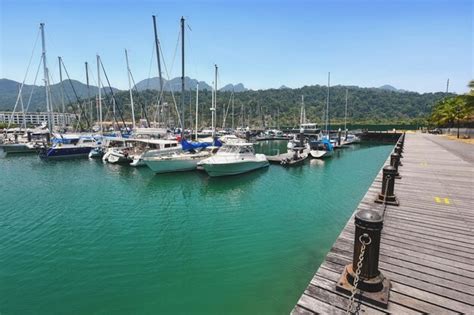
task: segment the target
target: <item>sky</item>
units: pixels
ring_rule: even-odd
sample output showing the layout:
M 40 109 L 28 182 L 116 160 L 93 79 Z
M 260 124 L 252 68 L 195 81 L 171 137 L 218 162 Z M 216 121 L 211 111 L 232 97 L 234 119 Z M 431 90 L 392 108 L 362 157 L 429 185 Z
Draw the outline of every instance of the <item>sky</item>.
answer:
M 365 87 L 377 87 L 387 84 L 403 89 L 420 92 L 446 91 L 446 80 L 450 79 L 449 92 L 464 93 L 468 90 L 467 83 L 473 78 L 474 29 L 473 24 L 474 9 L 472 0 L 394 0 L 390 1 L 346 0 L 319 1 L 313 0 L 252 0 L 229 1 L 219 0 L 172 1 L 124 0 L 119 1 L 105 0 L 0 0 L 0 77 L 22 82 L 27 74 L 26 83 L 33 84 L 41 53 L 41 41 L 36 42 L 40 21 L 45 23 L 46 46 L 48 66 L 55 82 L 59 81 L 57 57 L 61 55 L 71 78 L 85 82 L 84 61 L 90 64 L 91 85 L 97 80 L 96 55 L 100 55 L 112 85 L 121 89 L 128 89 L 128 82 L 124 50 L 128 49 L 131 71 L 136 81 L 159 75 L 155 58 L 152 54 L 154 43 L 152 15 L 157 15 L 158 30 L 167 72 L 163 68 L 163 76 L 173 78 L 181 75 L 181 56 L 178 47 L 180 17 L 186 18 L 185 48 L 186 75 L 209 83 L 213 81 L 214 63 L 219 66 L 218 85 L 242 83 L 248 88 L 255 89 L 277 88 L 283 85 L 294 88 L 310 85 L 327 85 L 327 73 L 331 71 L 331 85 L 355 85 Z M 27 72 L 27 66 L 32 54 L 32 64 Z

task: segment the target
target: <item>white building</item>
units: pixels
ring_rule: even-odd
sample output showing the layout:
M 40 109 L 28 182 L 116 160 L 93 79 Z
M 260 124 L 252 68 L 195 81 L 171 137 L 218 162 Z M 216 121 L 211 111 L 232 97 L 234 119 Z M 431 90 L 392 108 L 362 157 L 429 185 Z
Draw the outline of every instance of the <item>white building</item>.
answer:
M 47 123 L 48 119 L 48 112 L 29 112 L 24 114 L 20 112 L 0 112 L 0 123 L 8 123 L 18 125 L 23 125 L 25 120 L 27 125 L 40 125 L 43 123 Z M 60 126 L 65 122 L 66 125 L 71 125 L 76 119 L 74 114 L 67 113 L 65 114 L 55 112 L 51 114 L 53 118 L 53 124 Z

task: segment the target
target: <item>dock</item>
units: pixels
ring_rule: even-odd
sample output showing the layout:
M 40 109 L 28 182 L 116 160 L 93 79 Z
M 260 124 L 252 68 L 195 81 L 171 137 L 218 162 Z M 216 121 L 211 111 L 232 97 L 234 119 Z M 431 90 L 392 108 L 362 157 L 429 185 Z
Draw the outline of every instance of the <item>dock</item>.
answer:
M 403 157 L 399 172 L 402 178 L 395 181 L 395 194 L 400 203 L 399 207 L 388 205 L 385 212 L 380 244 L 379 269 L 391 282 L 388 304 L 386 309 L 363 301 L 358 303 L 359 314 L 418 314 L 422 313 L 441 314 L 474 314 L 474 164 L 466 158 L 436 141 L 434 135 L 418 134 L 406 134 Z M 382 181 L 382 170 L 381 170 L 301 296 L 291 314 L 345 314 L 349 303 L 349 296 L 336 290 L 336 286 L 346 265 L 352 263 L 354 244 L 354 216 L 359 210 L 370 209 L 381 212 L 384 206 L 373 202 L 381 191 Z M 469 155 L 474 156 L 474 150 Z

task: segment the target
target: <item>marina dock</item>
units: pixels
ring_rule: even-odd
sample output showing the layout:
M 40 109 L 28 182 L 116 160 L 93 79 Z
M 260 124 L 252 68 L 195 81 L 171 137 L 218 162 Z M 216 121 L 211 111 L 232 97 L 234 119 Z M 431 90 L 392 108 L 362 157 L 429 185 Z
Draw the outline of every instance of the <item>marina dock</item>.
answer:
M 444 145 L 436 136 L 420 134 L 407 134 L 399 172 L 402 178 L 396 179 L 394 192 L 400 203 L 399 207 L 388 205 L 385 212 L 380 244 L 379 269 L 391 282 L 387 309 L 362 301 L 357 303 L 359 313 L 372 314 L 389 313 L 404 314 L 425 313 L 444 314 L 461 313 L 474 314 L 474 198 L 473 194 L 474 174 L 471 146 L 467 155 L 465 148 L 459 148 L 458 153 L 448 145 Z M 301 296 L 291 314 L 311 314 L 315 313 L 334 314 L 345 314 L 349 303 L 349 296 L 336 290 L 336 286 L 346 265 L 352 263 L 354 247 L 355 214 L 361 210 L 371 209 L 382 213 L 385 206 L 374 202 L 382 188 L 382 170 L 381 170 Z M 459 142 L 459 147 L 465 144 Z

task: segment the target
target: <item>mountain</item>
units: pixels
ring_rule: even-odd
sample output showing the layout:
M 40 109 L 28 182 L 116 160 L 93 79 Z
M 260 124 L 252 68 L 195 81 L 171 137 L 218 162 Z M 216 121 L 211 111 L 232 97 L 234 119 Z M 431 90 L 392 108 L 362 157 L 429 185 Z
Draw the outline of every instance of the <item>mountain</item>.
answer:
M 89 92 L 87 86 L 87 85 L 75 80 L 63 80 L 64 94 L 64 100 L 66 104 L 77 102 L 76 95 L 81 99 L 87 99 L 89 94 L 92 98 L 98 94 L 98 90 L 97 86 L 90 86 Z M 28 101 L 31 94 L 31 102 L 28 111 L 46 111 L 45 90 L 45 86 L 30 85 L 24 84 L 22 91 L 22 96 L 24 107 L 28 107 Z M 21 83 L 7 79 L 0 79 L 0 110 L 12 110 L 18 97 L 18 93 Z M 56 110 L 61 107 L 61 83 L 50 85 L 53 108 Z M 108 87 L 104 87 L 101 92 L 110 94 L 110 90 Z M 111 88 L 115 93 L 119 91 L 117 88 Z M 21 103 L 19 103 L 17 110 L 21 108 Z
M 401 89 L 398 89 L 390 85 L 386 84 L 387 85 L 384 85 L 377 88 L 380 89 L 389 91 L 405 93 L 405 92 L 409 92 L 409 91 Z
M 154 90 L 159 90 L 159 77 L 154 77 L 152 78 L 143 80 L 137 83 L 136 86 L 139 91 L 142 91 L 147 89 Z M 185 76 L 185 90 L 196 90 L 197 83 L 199 83 L 199 91 L 207 90 L 211 91 L 212 87 L 203 81 L 199 81 Z M 175 92 L 181 91 L 181 77 L 177 77 L 170 80 L 163 79 L 163 91 L 171 91 Z
M 241 83 L 239 83 L 235 85 L 231 84 L 228 84 L 218 90 L 220 91 L 230 91 L 239 92 L 243 92 L 249 90 Z
M 284 85 L 282 85 L 278 88 L 281 89 L 290 89 L 290 88 Z

